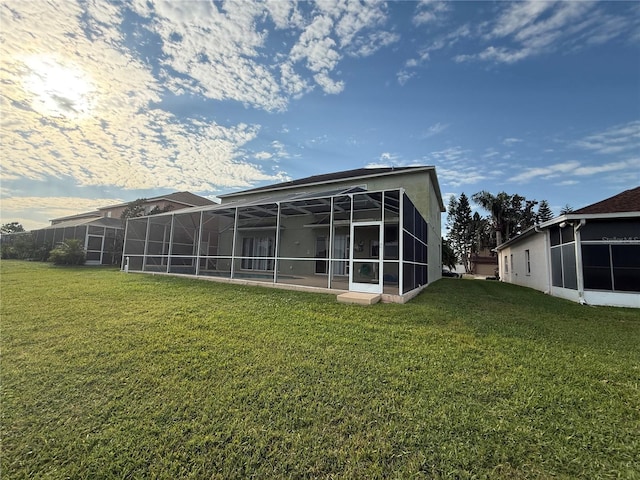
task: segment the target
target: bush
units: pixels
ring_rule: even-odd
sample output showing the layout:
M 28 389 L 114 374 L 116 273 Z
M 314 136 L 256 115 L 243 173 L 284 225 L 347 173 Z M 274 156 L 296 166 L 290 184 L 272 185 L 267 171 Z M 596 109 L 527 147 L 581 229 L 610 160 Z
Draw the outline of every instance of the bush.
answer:
M 8 235 L 7 239 L 3 238 L 3 243 L 0 249 L 0 255 L 2 259 L 16 259 L 27 260 L 33 258 L 36 248 L 34 240 L 30 233 L 16 233 Z
M 85 263 L 86 258 L 86 254 L 80 241 L 76 239 L 67 239 L 51 251 L 49 257 L 48 261 L 52 262 L 56 265 L 81 265 Z

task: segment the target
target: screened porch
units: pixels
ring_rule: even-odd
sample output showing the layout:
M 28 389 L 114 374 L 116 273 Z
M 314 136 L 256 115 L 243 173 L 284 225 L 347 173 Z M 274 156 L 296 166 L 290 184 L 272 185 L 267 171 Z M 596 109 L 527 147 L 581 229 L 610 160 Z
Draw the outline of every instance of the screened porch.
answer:
M 346 190 L 311 194 L 301 193 L 268 198 L 258 202 L 239 202 L 187 209 L 177 212 L 129 219 L 126 228 L 122 268 L 131 271 L 182 274 L 238 280 L 242 279 L 279 284 L 401 295 L 427 284 L 427 223 L 401 188 L 374 192 L 353 188 Z

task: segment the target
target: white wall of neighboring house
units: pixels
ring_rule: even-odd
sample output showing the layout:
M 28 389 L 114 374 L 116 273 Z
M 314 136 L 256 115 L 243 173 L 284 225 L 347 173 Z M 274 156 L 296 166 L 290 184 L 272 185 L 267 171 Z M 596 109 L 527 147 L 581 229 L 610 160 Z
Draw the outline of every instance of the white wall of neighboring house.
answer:
M 499 256 L 499 261 L 500 279 L 506 282 L 528 287 L 545 292 L 549 292 L 550 286 L 550 269 L 548 257 L 548 241 L 546 232 L 540 232 L 532 235 L 527 238 L 500 251 Z

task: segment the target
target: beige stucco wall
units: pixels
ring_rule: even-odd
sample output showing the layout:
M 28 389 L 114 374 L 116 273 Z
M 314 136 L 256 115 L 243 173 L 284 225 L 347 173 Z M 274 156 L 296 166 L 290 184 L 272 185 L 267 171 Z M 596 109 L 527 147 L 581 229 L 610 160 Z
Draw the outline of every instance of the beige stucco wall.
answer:
M 222 203 L 230 205 L 235 201 L 246 200 L 257 201 L 272 198 L 272 196 L 305 192 L 310 193 L 359 186 L 371 191 L 376 191 L 399 188 L 403 188 L 428 224 L 428 279 L 429 283 L 441 278 L 442 265 L 441 260 L 441 210 L 437 191 L 432 183 L 430 170 L 393 173 L 389 175 L 357 179 L 348 179 L 316 185 L 308 185 L 276 191 L 263 191 L 222 199 Z M 315 246 L 314 240 L 310 237 L 302 239 L 301 244 L 307 244 Z M 285 237 L 280 239 L 285 242 Z M 282 267 L 287 267 L 281 262 Z

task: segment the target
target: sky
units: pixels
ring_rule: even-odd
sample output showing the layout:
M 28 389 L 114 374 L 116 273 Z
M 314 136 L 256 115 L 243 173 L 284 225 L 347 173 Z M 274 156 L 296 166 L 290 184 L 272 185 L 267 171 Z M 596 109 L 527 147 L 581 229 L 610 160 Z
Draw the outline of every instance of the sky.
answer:
M 337 0 L 298 3 L 286 0 L 212 2 L 206 1 L 46 1 L 0 0 L 0 223 L 19 221 L 27 230 L 47 226 L 50 219 L 136 199 L 186 190 L 215 200 L 217 195 L 313 175 L 364 167 L 435 165 L 445 205 L 451 195 L 472 194 L 480 191 L 517 193 L 529 199 L 547 200 L 556 215 L 565 204 L 576 209 L 640 185 L 640 3 L 571 1 L 473 2 L 368 2 Z

